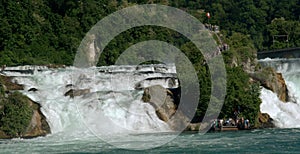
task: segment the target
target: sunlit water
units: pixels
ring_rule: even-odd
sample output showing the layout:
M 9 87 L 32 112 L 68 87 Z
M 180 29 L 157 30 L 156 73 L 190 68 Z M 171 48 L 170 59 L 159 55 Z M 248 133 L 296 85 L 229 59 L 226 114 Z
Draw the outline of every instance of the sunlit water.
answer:
M 129 141 L 134 137 L 138 136 L 145 139 L 146 138 L 150 140 L 168 137 L 173 134 L 164 134 L 159 133 L 155 134 L 146 134 L 130 136 L 127 136 L 128 140 L 118 143 L 123 144 L 125 149 L 120 149 L 103 141 L 100 139 L 95 137 L 81 138 L 67 138 L 61 139 L 56 136 L 50 136 L 33 139 L 24 139 L 0 140 L 0 145 L 1 153 L 146 153 L 214 153 L 275 153 L 300 153 L 300 129 L 265 129 L 263 130 L 240 131 L 232 132 L 225 132 L 207 133 L 203 135 L 196 133 L 183 133 L 170 142 L 157 148 L 140 151 L 132 150 L 127 150 L 126 147 L 137 146 L 141 146 L 148 143 L 144 142 Z

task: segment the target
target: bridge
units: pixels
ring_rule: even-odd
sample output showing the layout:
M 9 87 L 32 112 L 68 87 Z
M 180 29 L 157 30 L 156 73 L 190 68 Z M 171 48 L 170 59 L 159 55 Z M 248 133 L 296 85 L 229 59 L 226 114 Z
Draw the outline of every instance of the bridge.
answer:
M 257 57 L 258 59 L 273 58 L 300 58 L 300 47 L 295 47 L 297 48 L 292 48 L 278 49 L 274 50 L 264 51 L 257 52 Z
M 300 47 L 295 47 L 297 48 L 292 48 L 278 49 L 274 50 L 266 51 L 257 52 L 257 57 L 258 59 L 273 58 L 300 58 Z

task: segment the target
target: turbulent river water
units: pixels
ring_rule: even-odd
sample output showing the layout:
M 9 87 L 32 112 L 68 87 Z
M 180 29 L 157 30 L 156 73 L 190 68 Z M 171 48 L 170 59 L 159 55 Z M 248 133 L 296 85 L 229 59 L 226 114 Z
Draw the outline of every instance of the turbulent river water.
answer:
M 274 68 L 277 72 L 282 73 L 284 79 L 287 85 L 289 96 L 289 102 L 285 103 L 281 102 L 276 95 L 272 92 L 266 89 L 262 89 L 261 98 L 263 102 L 260 107 L 262 112 L 267 113 L 273 118 L 276 126 L 282 128 L 300 128 L 300 122 L 299 124 L 300 118 L 300 59 L 264 59 L 259 62 L 264 66 L 270 67 Z
M 96 137 L 82 138 L 63 138 L 55 135 L 27 140 L 18 139 L 8 140 L 0 140 L 0 145 L 1 153 L 130 153 L 128 154 L 135 153 L 273 153 L 300 153 L 300 129 L 266 129 L 264 130 L 241 131 L 235 132 L 207 133 L 203 135 L 196 133 L 183 133 L 171 141 L 159 147 L 152 149 L 135 151 L 126 149 L 121 149 L 107 143 Z M 169 138 L 173 134 L 159 133 L 152 134 L 140 134 L 139 137 L 156 140 L 160 138 Z M 134 136 L 128 136 L 126 141 L 120 141 L 120 143 L 129 147 L 140 146 L 148 143 L 135 141 Z
M 176 77 L 176 69 L 174 65 L 152 65 L 140 67 L 123 66 L 121 67 L 113 66 L 81 70 L 76 68 L 56 69 L 48 69 L 41 71 L 36 70 L 29 74 L 23 74 L 13 71 L 8 75 L 15 76 L 14 80 L 26 87 L 22 92 L 33 100 L 41 104 L 42 110 L 50 125 L 52 133 L 48 136 L 31 139 L 0 140 L 0 153 L 116 153 L 143 153 L 147 152 L 156 153 L 230 153 L 234 152 L 241 153 L 300 153 L 300 146 L 300 122 L 300 88 L 299 59 L 282 60 L 266 59 L 259 62 L 263 65 L 272 67 L 282 73 L 287 83 L 291 102 L 286 103 L 280 102 L 274 93 L 265 89 L 261 90 L 261 111 L 270 114 L 278 128 L 274 129 L 213 133 L 200 134 L 196 132 L 184 133 L 172 132 L 168 125 L 158 118 L 153 107 L 149 104 L 141 102 L 144 87 L 159 84 L 166 88 L 177 88 L 179 83 Z M 89 93 L 72 98 L 63 95 L 71 89 L 88 90 Z M 29 68 L 9 68 L 13 70 L 27 69 Z M 28 90 L 36 87 L 36 92 Z

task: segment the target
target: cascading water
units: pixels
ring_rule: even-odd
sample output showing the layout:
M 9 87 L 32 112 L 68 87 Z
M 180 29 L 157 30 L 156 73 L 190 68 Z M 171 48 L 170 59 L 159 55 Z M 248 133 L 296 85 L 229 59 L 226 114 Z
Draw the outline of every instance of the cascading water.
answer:
M 276 126 L 282 128 L 291 128 L 300 127 L 300 122 L 299 124 L 300 118 L 300 59 L 266 59 L 258 61 L 264 66 L 271 67 L 275 69 L 277 72 L 282 73 L 283 76 L 287 85 L 288 90 L 289 94 L 289 102 L 285 103 L 280 101 L 277 96 L 273 92 L 263 88 L 261 94 L 262 103 L 260 107 L 262 113 L 268 113 L 274 120 Z
M 110 136 L 116 134 L 124 134 L 156 132 L 162 132 L 171 131 L 168 125 L 157 117 L 155 110 L 150 104 L 142 102 L 143 88 L 146 87 L 159 84 L 166 88 L 177 88 L 179 83 L 176 77 L 176 72 L 175 65 L 155 65 L 133 66 L 117 66 L 97 67 L 85 69 L 81 69 L 72 67 L 57 69 L 50 69 L 42 67 L 14 67 L 6 68 L 6 75 L 11 76 L 20 84 L 24 85 L 25 89 L 21 92 L 42 106 L 41 110 L 46 117 L 51 129 L 52 134 L 64 134 L 64 136 L 80 137 L 92 135 L 92 132 L 97 135 L 104 136 Z M 66 96 L 66 92 L 73 90 L 73 95 L 79 90 L 84 92 L 76 96 Z M 34 70 L 29 74 L 19 73 L 24 70 Z M 37 91 L 30 91 L 31 87 L 37 89 Z

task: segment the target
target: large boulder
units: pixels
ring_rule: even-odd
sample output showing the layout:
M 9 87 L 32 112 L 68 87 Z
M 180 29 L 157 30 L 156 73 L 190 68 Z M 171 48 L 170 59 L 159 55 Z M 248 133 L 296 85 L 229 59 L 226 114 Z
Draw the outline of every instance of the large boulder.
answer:
M 179 131 L 184 129 L 188 126 L 189 122 L 189 119 L 179 110 L 177 110 L 177 105 L 173 102 L 175 102 L 173 94 L 171 91 L 159 85 L 155 85 L 155 86 L 148 87 L 144 89 L 144 93 L 142 99 L 144 102 L 149 103 L 155 108 L 157 116 L 163 121 L 164 121 L 169 125 L 172 130 Z
M 273 122 L 273 119 L 266 113 L 259 113 L 258 119 L 259 121 L 259 126 L 257 127 L 262 128 L 274 128 L 275 126 Z
M 41 136 L 44 136 L 50 133 L 50 127 L 46 120 L 46 118 L 41 111 L 41 107 L 38 103 L 34 102 L 31 100 L 29 100 L 29 104 L 33 111 L 31 120 L 26 130 L 26 131 L 23 136 L 25 138 L 29 138 Z
M 254 73 L 250 73 L 250 76 L 255 80 L 260 82 L 262 86 L 276 93 L 279 99 L 284 102 L 287 102 L 289 98 L 288 97 L 288 90 L 284 79 L 281 73 L 277 73 L 276 71 L 271 68 L 266 68 Z

